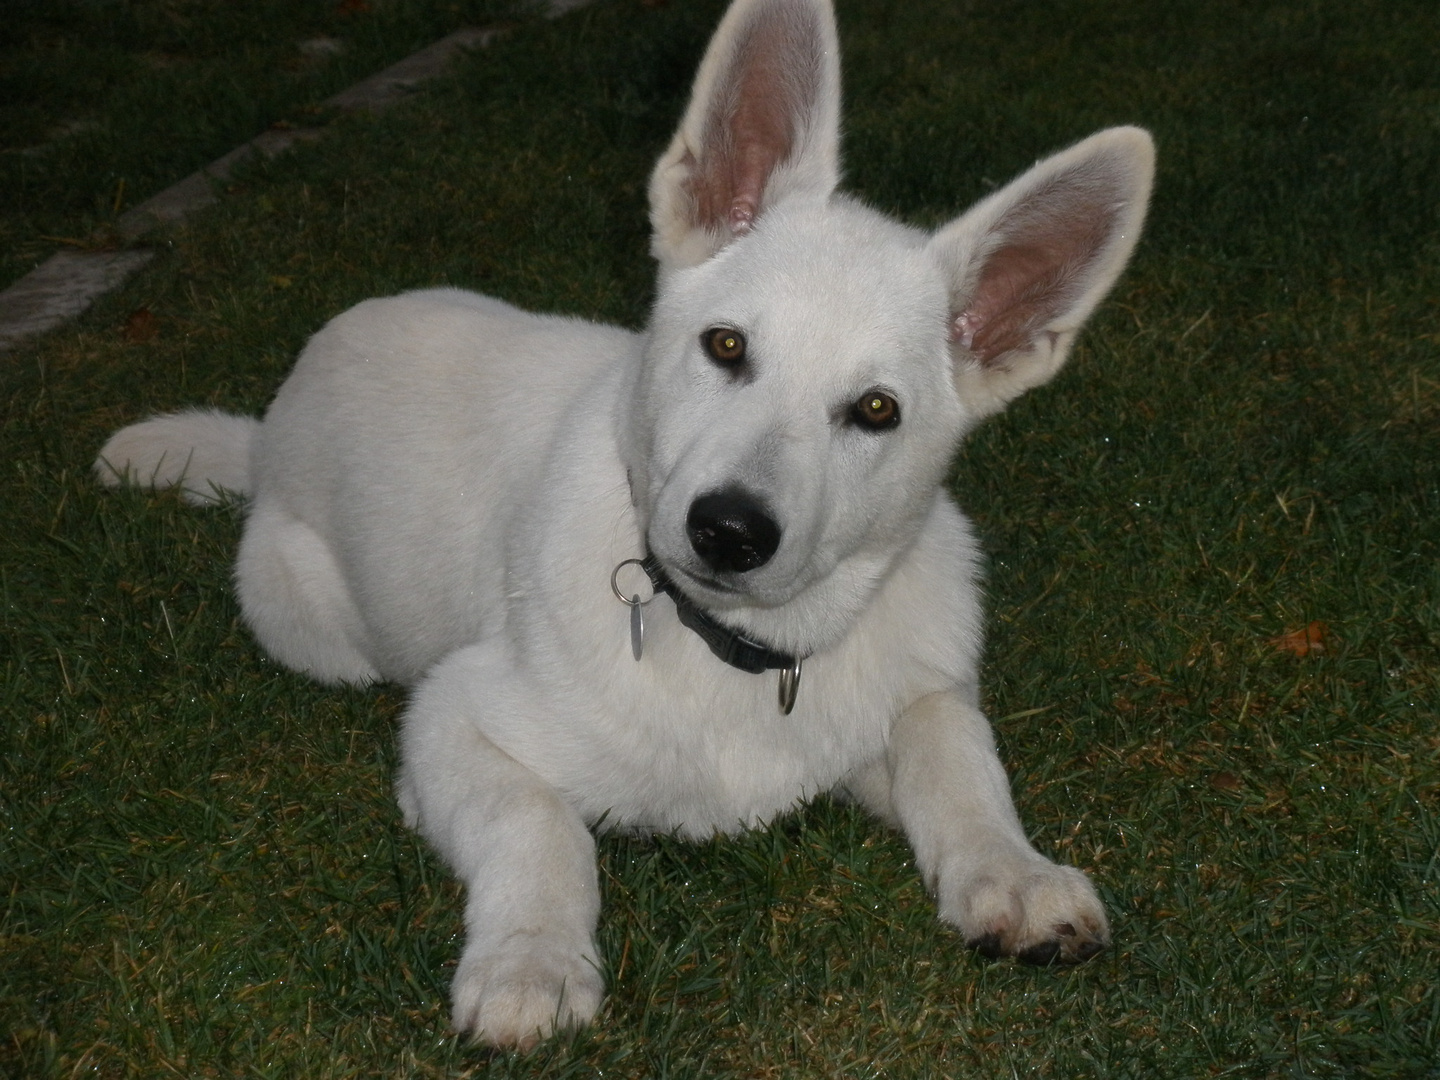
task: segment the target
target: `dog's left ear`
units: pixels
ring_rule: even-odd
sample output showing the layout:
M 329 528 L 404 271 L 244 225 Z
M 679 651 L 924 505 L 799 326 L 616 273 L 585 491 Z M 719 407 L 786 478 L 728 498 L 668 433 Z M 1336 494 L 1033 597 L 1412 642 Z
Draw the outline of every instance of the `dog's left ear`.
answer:
M 1153 181 L 1154 147 L 1149 134 L 1138 128 L 1126 127 L 1105 130 L 1042 162 L 938 232 L 930 243 L 951 283 L 950 340 L 956 383 L 962 398 L 978 417 L 998 412 L 1016 396 L 1049 380 L 1060 369 L 1079 330 L 1127 264 L 1141 229 Z
M 650 180 L 652 252 L 665 270 L 697 265 L 749 230 L 753 223 L 778 202 L 794 196 L 829 197 L 838 183 L 839 54 L 831 0 L 736 0 L 716 30 L 701 64 L 686 113 L 669 147 L 659 160 Z

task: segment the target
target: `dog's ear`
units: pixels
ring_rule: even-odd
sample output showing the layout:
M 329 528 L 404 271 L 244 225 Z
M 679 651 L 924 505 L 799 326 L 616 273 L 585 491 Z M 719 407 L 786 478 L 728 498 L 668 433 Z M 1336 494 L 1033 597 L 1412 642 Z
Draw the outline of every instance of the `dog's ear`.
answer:
M 957 386 L 963 399 L 979 416 L 997 412 L 1018 395 L 1049 380 L 1060 369 L 1079 329 L 1114 283 L 1130 257 L 1142 225 L 1153 181 L 1154 147 L 1148 132 L 1125 126 L 1103 131 L 1040 163 L 936 234 L 930 243 L 949 278 L 951 303 L 950 340 Z
M 666 270 L 699 264 L 746 231 L 769 207 L 798 193 L 828 198 L 838 181 L 839 54 L 830 0 L 736 0 L 718 27 L 702 62 L 683 121 L 652 175 L 649 189 L 653 232 L 652 252 Z

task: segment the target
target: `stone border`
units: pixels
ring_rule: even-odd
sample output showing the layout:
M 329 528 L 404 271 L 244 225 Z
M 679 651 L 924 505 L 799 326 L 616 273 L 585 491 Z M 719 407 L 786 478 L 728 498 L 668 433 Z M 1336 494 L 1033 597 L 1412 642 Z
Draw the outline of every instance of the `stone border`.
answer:
M 100 296 L 121 284 L 153 257 L 154 252 L 142 249 L 116 252 L 59 252 L 0 294 L 0 353 L 24 338 L 45 332 L 82 313 Z
M 142 248 L 104 252 L 61 251 L 0 293 L 0 354 L 25 339 L 52 329 L 81 314 L 100 296 L 120 285 L 154 257 L 154 252 Z M 215 182 L 225 180 L 239 163 L 258 153 L 271 158 L 299 142 L 321 138 L 325 129 L 307 128 L 264 132 L 121 215 L 115 224 L 120 238 L 127 243 L 136 242 L 161 225 L 179 221 L 191 213 L 217 201 Z M 461 29 L 324 101 L 325 105 L 343 112 L 378 111 L 404 98 L 420 83 L 440 75 L 460 52 L 482 48 L 504 31 L 498 27 Z M 550 0 L 546 13 L 553 18 L 590 1 L 586 0 Z

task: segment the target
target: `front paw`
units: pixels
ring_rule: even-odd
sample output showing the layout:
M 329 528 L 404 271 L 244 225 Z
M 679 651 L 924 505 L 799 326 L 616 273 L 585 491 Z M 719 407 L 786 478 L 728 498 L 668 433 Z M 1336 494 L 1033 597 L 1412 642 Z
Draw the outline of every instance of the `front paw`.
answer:
M 969 946 L 991 959 L 1013 955 L 1030 964 L 1076 963 L 1088 960 L 1106 947 L 1110 939 L 1108 920 L 1098 896 L 1085 874 L 1072 867 L 1056 865 L 1035 854 L 1006 863 L 996 859 L 962 880 L 947 896 L 941 896 L 941 916 L 959 928 Z
M 522 932 L 513 934 L 495 946 L 480 948 L 467 944 L 452 984 L 452 1023 L 456 1029 L 477 1041 L 504 1049 L 528 1049 L 556 1031 L 583 1026 L 592 1020 L 602 1002 L 604 985 L 591 950 L 576 949 L 545 934 Z

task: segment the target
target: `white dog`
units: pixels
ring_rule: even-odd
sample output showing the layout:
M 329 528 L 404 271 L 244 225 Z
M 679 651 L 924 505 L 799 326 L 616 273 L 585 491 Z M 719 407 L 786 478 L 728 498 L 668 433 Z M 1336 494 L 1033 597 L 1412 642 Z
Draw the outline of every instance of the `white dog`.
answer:
M 838 193 L 839 56 L 829 0 L 736 0 L 707 50 L 686 115 L 649 185 L 659 294 L 645 334 L 522 311 L 471 293 L 443 288 L 361 303 L 315 335 L 262 421 L 199 410 L 155 418 L 115 434 L 96 463 L 103 481 L 179 485 L 194 502 L 227 488 L 250 498 L 236 575 L 243 615 L 265 649 L 280 662 L 327 682 L 399 681 L 414 686 L 403 724 L 399 800 L 406 816 L 465 881 L 467 940 L 453 984 L 453 1023 L 492 1045 L 521 1045 L 595 1015 L 604 989 L 594 937 L 599 903 L 592 825 L 706 837 L 763 822 L 822 791 L 854 797 L 905 832 L 941 915 L 980 951 L 1038 962 L 1085 960 L 1108 943 L 1107 918 L 1087 877 L 1037 854 L 1019 823 L 976 687 L 982 640 L 976 540 L 940 486 L 958 441 L 978 421 L 1056 373 L 1080 328 L 1125 265 L 1140 231 L 1154 173 L 1151 138 L 1138 128 L 1108 129 L 1043 162 L 931 236 L 899 224 Z

